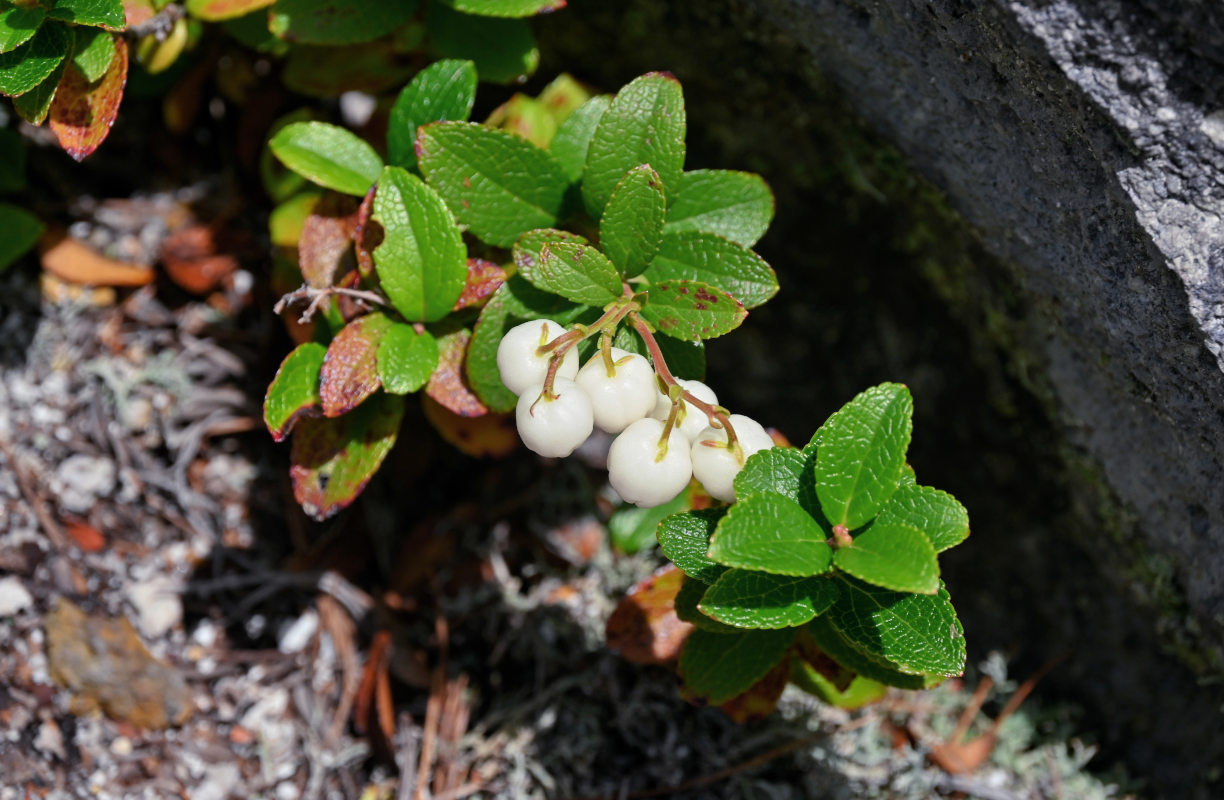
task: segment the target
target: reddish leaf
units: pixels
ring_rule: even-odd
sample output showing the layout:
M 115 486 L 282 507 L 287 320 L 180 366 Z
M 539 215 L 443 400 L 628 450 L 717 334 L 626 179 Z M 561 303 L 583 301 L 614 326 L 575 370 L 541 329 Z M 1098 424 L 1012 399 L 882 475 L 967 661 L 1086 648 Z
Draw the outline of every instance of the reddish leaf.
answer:
M 377 189 L 377 183 L 369 189 L 362 201 L 356 215 L 353 235 L 359 272 L 363 278 L 367 278 L 374 274 L 374 265 L 372 253 L 383 241 L 383 230 L 380 224 L 370 218 L 373 211 L 373 203 Z
M 156 9 L 153 4 L 152 0 L 123 0 L 125 16 L 125 20 L 128 27 L 139 25 L 151 19 L 156 13 Z
M 315 206 L 304 222 L 298 242 L 299 262 L 302 275 L 308 285 L 315 288 L 322 288 L 331 286 L 345 256 L 350 250 L 356 232 L 358 205 L 353 198 L 329 191 Z
M 453 312 L 472 307 L 477 307 L 483 305 L 485 300 L 495 292 L 506 280 L 505 270 L 497 264 L 479 259 L 469 258 L 467 262 L 468 276 L 462 293 L 453 308 Z
M 461 451 L 474 457 L 503 457 L 514 451 L 519 445 L 519 439 L 513 414 L 490 413 L 477 417 L 465 417 L 450 411 L 428 395 L 424 395 L 422 399 L 425 416 L 445 441 Z
M 162 244 L 161 259 L 168 275 L 179 287 L 196 294 L 205 294 L 217 288 L 240 264 L 233 252 L 240 245 L 232 234 L 220 233 L 207 225 L 192 225 L 175 232 L 167 237 Z
M 464 328 L 438 338 L 439 352 L 439 364 L 425 388 L 426 393 L 444 407 L 461 416 L 468 417 L 478 417 L 488 413 L 487 407 L 480 401 L 467 384 L 463 369 L 464 359 L 472 333 Z
M 154 270 L 148 266 L 117 261 L 101 255 L 79 241 L 65 235 L 61 232 L 49 232 L 40 243 L 41 263 L 45 271 L 69 283 L 102 286 L 132 287 L 146 285 L 154 280 Z
M 193 16 L 206 21 L 220 21 L 238 17 L 273 4 L 274 0 L 197 0 L 187 3 L 188 9 Z
M 606 627 L 606 638 L 608 645 L 628 661 L 640 664 L 659 664 L 671 662 L 678 658 L 682 646 L 693 629 L 693 625 L 682 621 L 675 615 L 674 602 L 684 579 L 683 572 L 669 563 L 632 588 L 609 618 Z
M 77 520 L 69 520 L 65 522 L 65 531 L 77 546 L 84 552 L 96 552 L 104 548 L 107 540 L 99 530 L 85 522 Z
M 376 355 L 381 338 L 392 325 L 392 321 L 384 315 L 376 313 L 360 317 L 346 325 L 329 345 L 319 375 L 319 391 L 324 417 L 336 417 L 349 412 L 380 388 L 381 382 L 378 374 Z
M 736 722 L 741 724 L 750 721 L 763 719 L 772 714 L 788 682 L 790 671 L 789 660 L 785 658 L 763 678 L 742 694 L 720 705 L 720 709 Z M 700 704 L 700 700 L 689 695 L 682 686 L 681 693 L 689 700 Z
M 50 127 L 57 137 L 61 147 L 75 160 L 80 161 L 92 153 L 108 135 L 117 115 L 126 83 L 128 67 L 128 50 L 126 41 L 120 37 L 115 38 L 115 54 L 105 75 L 96 82 L 90 83 L 75 64 L 70 64 L 65 70 L 49 112 Z

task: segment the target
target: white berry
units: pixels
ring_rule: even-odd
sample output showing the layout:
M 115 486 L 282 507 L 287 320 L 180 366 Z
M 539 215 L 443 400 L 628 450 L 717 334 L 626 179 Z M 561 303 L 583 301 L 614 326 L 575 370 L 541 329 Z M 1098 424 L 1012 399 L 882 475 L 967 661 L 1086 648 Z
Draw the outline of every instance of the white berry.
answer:
M 693 475 L 689 446 L 685 437 L 673 428 L 668 437 L 665 452 L 660 447 L 664 424 L 652 418 L 643 418 L 629 425 L 612 443 L 608 457 L 608 471 L 610 484 L 624 500 L 643 508 L 658 506 L 671 500 L 684 490 Z
M 582 444 L 593 431 L 593 417 L 591 403 L 586 393 L 570 379 L 557 377 L 553 383 L 553 397 L 544 396 L 542 382 L 530 386 L 520 395 L 516 408 L 516 422 L 520 437 L 530 450 L 546 457 L 566 457 Z
M 635 422 L 647 416 L 654 405 L 657 392 L 654 371 L 648 360 L 642 356 L 611 347 L 612 370 L 610 375 L 602 351 L 598 351 L 578 372 L 575 380 L 591 398 L 595 426 L 608 433 L 619 433 Z
M 773 440 L 759 423 L 746 416 L 735 414 L 729 417 L 742 451 L 742 461 L 727 445 L 727 433 L 723 428 L 706 427 L 692 443 L 691 456 L 694 475 L 712 497 L 727 502 L 734 502 L 736 498 L 733 483 L 747 458 L 757 452 L 774 446 Z
M 706 414 L 682 399 L 676 425 L 691 443 L 709 424 Z M 678 379 L 678 383 L 688 392 L 698 399 L 711 405 L 717 405 L 717 398 L 713 390 L 700 381 L 694 380 Z M 666 421 L 670 413 L 672 404 L 668 396 L 659 391 L 656 395 L 656 404 L 650 416 L 661 421 Z
M 564 333 L 566 329 L 552 320 L 534 320 L 518 325 L 507 332 L 498 345 L 497 364 L 502 382 L 517 395 L 522 395 L 527 388 L 535 384 L 542 384 L 546 376 L 552 353 L 540 354 L 537 349 Z M 571 348 L 562 359 L 557 376 L 573 380 L 578 371 L 577 348 Z

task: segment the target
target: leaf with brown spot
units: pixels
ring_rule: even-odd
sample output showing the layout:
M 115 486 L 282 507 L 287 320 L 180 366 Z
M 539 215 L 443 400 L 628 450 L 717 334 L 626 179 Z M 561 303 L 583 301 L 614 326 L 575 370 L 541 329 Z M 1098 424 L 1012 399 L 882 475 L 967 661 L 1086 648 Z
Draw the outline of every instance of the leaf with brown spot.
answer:
M 331 286 L 345 256 L 351 252 L 357 225 L 358 203 L 354 198 L 334 192 L 330 192 L 321 198 L 304 222 L 301 234 L 298 241 L 299 263 L 303 278 L 310 287 L 323 288 Z
M 99 81 L 91 83 L 74 63 L 68 65 L 58 87 L 49 112 L 49 123 L 61 146 L 73 159 L 80 161 L 92 153 L 108 135 L 117 115 L 126 83 L 128 67 L 128 48 L 125 40 L 118 36 L 115 41 L 115 54 L 107 71 Z
M 351 411 L 381 387 L 377 364 L 377 350 L 382 337 L 392 325 L 392 320 L 379 312 L 360 317 L 347 324 L 329 344 L 320 372 L 319 392 L 324 417 L 337 417 Z
M 605 633 L 608 645 L 628 661 L 640 664 L 664 664 L 675 660 L 695 626 L 676 617 L 674 601 L 684 581 L 684 574 L 672 564 L 668 564 L 634 586 L 618 605 L 608 620 Z
M 460 416 L 469 417 L 479 417 L 488 413 L 488 409 L 477 397 L 468 385 L 463 370 L 463 365 L 471 335 L 468 329 L 461 329 L 438 338 L 439 354 L 439 364 L 425 388 L 426 393 L 441 405 Z
M 720 709 L 736 722 L 741 724 L 766 718 L 774 711 L 789 680 L 790 670 L 788 659 L 783 659 L 763 678 L 742 694 L 720 705 Z
M 513 414 L 499 413 L 490 413 L 477 417 L 465 417 L 451 411 L 427 395 L 422 395 L 424 413 L 427 419 L 444 440 L 466 454 L 478 458 L 498 458 L 506 456 L 516 449 L 520 443 Z
M 456 302 L 452 310 L 457 311 L 467 308 L 480 306 L 506 281 L 506 272 L 502 267 L 494 263 L 480 259 L 469 258 L 467 262 L 468 275 L 462 294 Z

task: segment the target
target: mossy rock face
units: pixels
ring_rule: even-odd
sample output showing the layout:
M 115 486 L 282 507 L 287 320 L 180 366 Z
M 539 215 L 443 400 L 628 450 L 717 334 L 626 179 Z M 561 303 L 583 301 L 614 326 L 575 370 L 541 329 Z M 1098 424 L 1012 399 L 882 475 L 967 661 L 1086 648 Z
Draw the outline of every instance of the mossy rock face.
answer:
M 1224 30 L 1215 4 L 1118 2 L 1107 18 L 1085 0 L 969 3 L 712 0 L 698 4 L 572 0 L 570 10 L 541 21 L 546 73 L 562 65 L 584 79 L 611 88 L 646 70 L 669 69 L 682 80 L 689 107 L 689 167 L 739 168 L 762 172 L 778 194 L 778 218 L 759 248 L 777 269 L 783 289 L 777 300 L 753 312 L 742 330 L 710 345 L 711 381 L 724 401 L 801 441 L 844 401 L 875 381 L 900 380 L 911 386 L 917 406 L 912 460 L 921 481 L 953 491 L 970 509 L 974 536 L 948 555 L 945 571 L 977 658 L 993 647 L 1015 650 L 1023 666 L 1071 652 L 1046 684 L 1091 708 L 1108 755 L 1124 757 L 1161 792 L 1178 797 L 1210 796 L 1208 771 L 1224 757 L 1218 726 L 1219 690 L 1199 685 L 1224 672 L 1224 234 L 1224 115 L 1211 116 L 1224 102 Z

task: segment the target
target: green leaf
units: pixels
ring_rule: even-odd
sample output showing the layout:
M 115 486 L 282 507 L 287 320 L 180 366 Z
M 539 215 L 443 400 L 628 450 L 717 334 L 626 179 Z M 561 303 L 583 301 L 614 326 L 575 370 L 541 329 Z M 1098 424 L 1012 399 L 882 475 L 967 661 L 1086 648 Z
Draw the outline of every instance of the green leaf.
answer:
M 55 0 L 53 7 L 47 11 L 48 18 L 58 19 L 78 25 L 98 26 L 121 31 L 127 26 L 122 0 Z
M 632 278 L 645 270 L 658 251 L 666 208 L 665 194 L 659 175 L 647 164 L 629 170 L 616 186 L 600 219 L 600 247 L 625 278 Z
M 521 235 L 513 247 L 513 259 L 519 272 L 528 272 L 535 268 L 539 261 L 542 250 L 546 244 L 566 243 L 589 244 L 586 238 L 578 234 L 553 228 L 542 228 L 529 231 Z
M 599 123 L 611 104 L 612 98 L 607 95 L 599 95 L 591 98 L 571 114 L 558 128 L 550 144 L 550 151 L 560 165 L 569 183 L 576 183 L 582 177 L 590 142 Z
M 54 73 L 65 59 L 72 47 L 73 32 L 62 24 L 48 23 L 41 26 L 29 41 L 5 53 L 0 54 L 0 95 L 18 96 L 29 92 Z
M 322 186 L 347 194 L 363 197 L 379 178 L 383 168 L 382 160 L 369 144 L 344 128 L 326 123 L 313 122 L 294 122 L 284 126 L 269 140 L 269 147 L 279 160 L 295 172 Z
M 16 128 L 0 128 L 0 192 L 16 192 L 22 190 L 26 185 L 25 167 L 26 163 L 26 150 L 23 138 Z
M 877 519 L 864 531 L 855 536 L 851 546 L 838 548 L 833 555 L 835 567 L 868 583 L 895 591 L 934 594 L 939 588 L 939 569 L 935 551 L 930 542 L 919 529 L 901 522 L 884 523 Z
M 839 689 L 831 680 L 802 658 L 796 658 L 791 661 L 791 670 L 790 681 L 804 691 L 816 697 L 825 703 L 844 710 L 854 710 L 883 699 L 888 690 L 888 686 L 856 674 L 844 690 Z
M 649 508 L 640 508 L 631 504 L 622 504 L 608 519 L 608 529 L 612 544 L 622 552 L 632 554 L 654 545 L 656 541 L 655 535 L 659 524 L 666 517 L 686 510 L 689 501 L 686 493 L 682 493 L 675 498 L 662 505 Z
M 421 127 L 416 146 L 421 169 L 431 184 L 446 201 L 458 220 L 468 225 L 473 233 L 487 243 L 503 247 L 511 247 L 522 233 L 538 228 L 548 228 L 556 223 L 563 204 L 567 184 L 560 167 L 549 153 L 514 135 L 472 123 L 440 122 Z
M 821 650 L 838 663 L 863 678 L 904 689 L 915 690 L 926 688 L 939 681 L 932 681 L 925 676 L 908 674 L 897 671 L 885 662 L 859 651 L 831 624 L 829 614 L 824 614 L 811 621 L 806 629 Z
M 539 289 L 553 293 L 572 301 L 590 306 L 601 307 L 621 296 L 621 279 L 613 265 L 595 246 L 576 243 L 553 243 L 544 245 L 537 260 L 529 270 L 520 267 L 521 274 Z
M 0 53 L 6 53 L 25 43 L 33 36 L 46 17 L 46 10 L 38 6 L 11 6 L 0 11 Z
M 685 576 L 683 583 L 674 600 L 674 608 L 676 615 L 681 621 L 689 623 L 700 629 L 714 633 L 731 634 L 742 632 L 742 629 L 717 621 L 699 610 L 699 604 L 710 587 L 698 580 Z
M 704 380 L 706 371 L 705 345 L 700 341 L 692 342 L 664 336 L 656 338 L 656 342 L 670 370 L 675 377 L 696 380 Z M 621 326 L 614 339 L 613 346 L 650 358 L 649 349 L 639 334 L 630 326 Z
M 800 504 L 800 484 L 804 461 L 802 454 L 794 448 L 774 447 L 757 452 L 748 458 L 739 474 L 735 478 L 733 484 L 736 498 L 741 500 L 751 495 L 768 492 L 780 495 Z
M 389 166 L 383 170 L 375 197 L 373 218 L 383 226 L 384 238 L 373 254 L 380 283 L 397 310 L 409 321 L 436 321 L 447 315 L 462 292 L 467 279 L 467 253 L 461 234 L 452 215 L 438 194 L 418 178 L 401 167 Z
M 738 300 L 722 290 L 699 281 L 669 280 L 652 285 L 649 289 L 648 301 L 640 312 L 642 317 L 655 326 L 658 331 L 668 336 L 690 341 L 713 338 L 725 334 L 739 326 L 747 316 L 747 311 Z
M 288 436 L 299 416 L 319 406 L 321 402 L 319 392 L 319 374 L 327 348 L 318 342 L 310 342 L 298 346 L 284 359 L 267 391 L 264 404 L 264 421 L 274 440 L 280 442 Z
M 728 568 L 713 561 L 707 554 L 710 548 L 710 540 L 719 522 L 726 514 L 726 509 L 701 509 L 673 515 L 664 519 L 657 529 L 657 535 L 662 551 L 673 563 L 689 577 L 712 585 Z
M 843 575 L 843 595 L 826 616 L 834 628 L 857 650 L 875 659 L 885 661 L 899 671 L 914 674 L 950 677 L 962 674 L 967 659 L 963 630 L 945 588 L 941 587 L 936 595 L 900 593 L 872 586 Z
M 0 203 L 0 230 L 4 231 L 4 235 L 0 237 L 0 271 L 4 270 L 32 248 L 43 233 L 43 224 L 37 217 L 25 210 L 13 205 Z
M 115 47 L 113 35 L 106 31 L 94 28 L 83 28 L 76 31 L 74 51 L 72 61 L 91 83 L 100 79 L 109 68 L 115 54 Z
M 462 12 L 478 15 L 497 17 L 526 17 L 555 11 L 566 6 L 566 0 L 443 0 L 450 6 Z
M 33 125 L 41 125 L 46 119 L 69 61 L 64 58 L 49 76 L 32 89 L 21 95 L 12 99 L 14 108 L 20 117 Z
M 319 376 L 319 389 L 323 416 L 336 417 L 349 412 L 381 387 L 376 360 L 380 340 L 392 324 L 392 320 L 382 313 L 371 313 L 348 322 L 329 343 Z
M 417 332 L 413 326 L 394 322 L 383 335 L 377 351 L 377 365 L 383 388 L 389 393 L 402 395 L 414 392 L 424 386 L 438 365 L 439 351 L 436 339 L 427 331 Z
M 317 520 L 326 519 L 351 503 L 362 491 L 395 443 L 404 409 L 403 398 L 380 393 L 375 395 L 352 412 L 337 418 L 305 418 L 300 421 L 293 439 L 290 457 L 290 475 L 295 498 L 309 516 Z
M 385 0 L 381 2 L 355 2 L 351 0 L 277 0 L 269 12 L 268 27 L 275 36 L 297 43 L 331 45 L 352 44 L 370 41 L 388 34 L 411 19 L 417 7 L 416 0 Z
M 739 244 L 710 233 L 665 231 L 659 249 L 645 275 L 653 282 L 678 279 L 703 281 L 731 294 L 747 308 L 759 306 L 774 296 L 778 290 L 777 278 L 772 268 L 756 253 Z
M 668 187 L 681 178 L 685 154 L 685 112 L 681 85 L 668 73 L 650 73 L 636 79 L 621 89 L 601 118 L 589 145 L 582 183 L 582 195 L 588 211 L 596 220 L 601 215 L 614 189 L 626 172 L 642 164 L 649 164 L 659 175 L 664 185 Z
M 783 575 L 803 577 L 825 573 L 831 566 L 832 550 L 826 542 L 828 535 L 810 515 L 796 502 L 778 494 L 764 493 L 741 499 L 730 508 L 710 540 L 709 557 L 724 565 Z
M 700 611 L 721 622 L 740 628 L 782 628 L 803 625 L 832 606 L 840 594 L 837 583 L 825 577 L 799 577 L 782 576 L 741 569 L 729 569 L 705 593 L 698 606 Z
M 472 61 L 445 59 L 431 64 L 419 72 L 401 92 L 392 107 L 388 124 L 387 144 L 389 160 L 392 164 L 411 169 L 416 167 L 415 143 L 420 126 L 439 121 L 467 121 L 474 103 L 477 80 L 476 70 Z
M 699 170 L 684 173 L 673 187 L 669 185 L 671 197 L 667 215 L 666 232 L 673 233 L 692 231 L 715 234 L 747 247 L 754 245 L 767 230 L 774 214 L 775 204 L 772 192 L 761 177 L 751 173 L 723 170 Z
M 904 384 L 885 383 L 862 392 L 827 420 L 818 433 L 821 439 L 815 466 L 816 489 L 822 509 L 831 523 L 854 529 L 874 518 L 896 489 L 905 467 L 905 454 L 911 435 L 912 398 Z
M 540 57 L 529 23 L 521 19 L 500 19 L 459 13 L 439 2 L 430 2 L 427 19 L 429 37 L 441 57 L 472 60 L 482 80 L 495 83 L 517 83 L 534 73 L 539 63 Z
M 692 632 L 685 644 L 680 657 L 678 670 L 687 688 L 713 705 L 719 705 L 743 693 L 764 676 L 783 658 L 794 640 L 794 629 L 747 631 L 739 634 L 727 635 L 697 629 Z
M 911 525 L 924 533 L 937 553 L 953 547 L 966 539 L 970 532 L 968 515 L 966 510 L 951 494 L 929 487 L 903 483 L 880 512 L 875 525 L 901 523 Z

